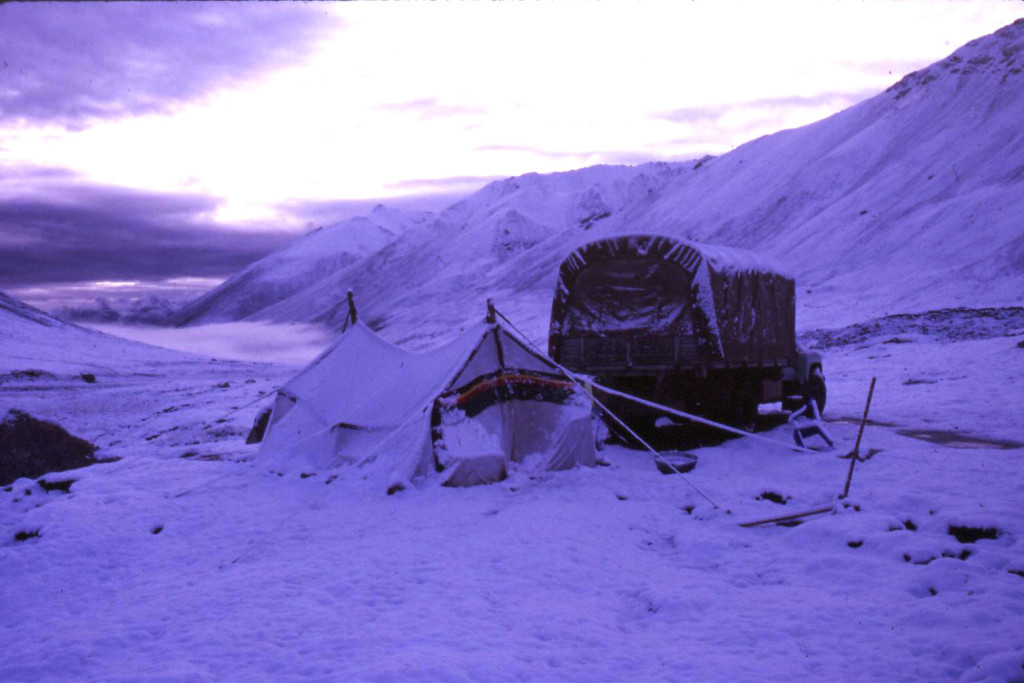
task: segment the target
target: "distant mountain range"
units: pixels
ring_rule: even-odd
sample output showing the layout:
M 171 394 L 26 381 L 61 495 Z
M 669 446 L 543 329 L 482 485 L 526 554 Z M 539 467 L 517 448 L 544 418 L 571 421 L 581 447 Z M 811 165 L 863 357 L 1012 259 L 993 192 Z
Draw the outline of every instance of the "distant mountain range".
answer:
M 613 234 L 654 232 L 756 250 L 788 266 L 798 276 L 800 327 L 835 327 L 873 316 L 943 307 L 1019 304 L 1024 280 L 1024 19 L 968 44 L 944 60 L 909 75 L 879 95 L 817 123 L 756 139 L 720 157 L 685 163 L 656 163 L 635 167 L 602 166 L 548 175 L 530 174 L 493 183 L 438 214 L 406 214 L 380 207 L 368 216 L 321 229 L 264 258 L 177 313 L 178 324 L 247 319 L 318 322 L 338 327 L 346 314 L 345 291 L 353 288 L 363 318 L 391 339 L 414 347 L 430 344 L 483 315 L 485 298 L 491 297 L 536 339 L 544 339 L 558 262 L 579 244 Z
M 146 364 L 194 363 L 198 357 L 154 347 L 96 332 L 58 319 L 15 299 L 0 291 L 0 384 L 11 378 L 45 376 L 77 376 L 83 372 L 117 375 L 145 371 Z M 0 418 L 6 412 L 6 408 L 0 407 Z

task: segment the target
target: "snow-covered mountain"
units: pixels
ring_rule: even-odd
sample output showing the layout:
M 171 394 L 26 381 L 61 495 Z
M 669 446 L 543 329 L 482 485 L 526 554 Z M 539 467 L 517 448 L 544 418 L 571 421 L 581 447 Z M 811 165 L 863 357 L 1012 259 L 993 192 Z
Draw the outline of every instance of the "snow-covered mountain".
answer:
M 558 262 L 578 244 L 611 234 L 657 232 L 759 251 L 785 264 L 798 275 L 801 327 L 854 323 L 853 317 L 949 306 L 987 306 L 1017 303 L 1024 284 L 1024 133 L 1019 121 L 1024 104 L 1024 19 L 959 49 L 947 59 L 909 75 L 879 95 L 815 124 L 759 138 L 717 158 L 682 164 L 657 163 L 636 167 L 598 167 L 544 176 L 533 174 L 496 182 L 435 216 L 421 221 L 382 249 L 356 262 L 336 267 L 328 274 L 305 279 L 307 255 L 317 252 L 304 240 L 250 267 L 284 296 L 271 306 L 232 306 L 224 301 L 267 301 L 242 273 L 188 308 L 183 320 L 200 321 L 246 317 L 283 321 L 320 321 L 337 326 L 345 313 L 344 292 L 353 287 L 364 319 L 393 339 L 415 347 L 481 316 L 486 297 L 491 297 L 535 339 L 543 339 Z
M 0 330 L 11 330 L 16 327 L 29 326 L 38 326 L 64 328 L 73 327 L 65 323 L 0 291 L 0 319 L 4 323 Z
M 182 308 L 171 320 L 178 324 L 221 322 L 259 316 L 262 310 L 300 291 L 378 251 L 411 227 L 427 220 L 430 214 L 406 213 L 379 205 L 366 217 L 358 217 L 320 228 L 289 245 L 252 264 L 213 290 Z
M 554 236 L 568 231 L 584 232 L 664 185 L 684 167 L 670 164 L 650 164 L 634 168 L 603 166 L 545 176 L 531 174 L 492 183 L 474 195 L 449 207 L 431 220 L 413 228 L 379 252 L 262 311 L 259 316 L 278 321 L 320 321 L 339 327 L 346 314 L 345 291 L 354 289 L 362 317 L 374 328 L 388 328 L 416 347 L 483 315 L 484 305 L 498 273 L 511 273 L 514 280 L 523 274 L 521 266 L 545 251 Z M 524 289 L 536 283 L 523 281 Z

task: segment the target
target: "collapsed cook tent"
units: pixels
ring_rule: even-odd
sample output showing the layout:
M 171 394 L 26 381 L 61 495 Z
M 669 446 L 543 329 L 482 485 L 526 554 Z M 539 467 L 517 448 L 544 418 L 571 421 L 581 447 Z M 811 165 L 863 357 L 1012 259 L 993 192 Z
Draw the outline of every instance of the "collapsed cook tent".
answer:
M 548 359 L 534 352 L 497 322 L 479 323 L 445 346 L 426 353 L 408 352 L 384 340 L 359 321 L 349 325 L 337 342 L 277 392 L 261 452 L 278 469 L 321 469 L 347 465 L 363 468 L 387 489 L 438 472 L 446 485 L 465 486 L 503 480 L 512 462 L 546 470 L 563 470 L 579 465 L 593 466 L 596 460 L 589 400 L 579 388 Z

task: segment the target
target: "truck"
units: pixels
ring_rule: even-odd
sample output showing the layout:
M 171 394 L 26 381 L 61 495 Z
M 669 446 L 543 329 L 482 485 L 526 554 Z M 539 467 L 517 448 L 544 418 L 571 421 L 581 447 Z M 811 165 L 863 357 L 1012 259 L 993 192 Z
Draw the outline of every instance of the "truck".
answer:
M 549 356 L 562 366 L 611 389 L 751 431 L 755 430 L 760 404 L 781 402 L 783 410 L 796 410 L 813 400 L 819 411 L 824 411 L 827 396 L 821 354 L 798 349 L 795 328 L 795 279 L 767 259 L 745 250 L 707 245 L 667 236 L 646 234 L 614 237 L 587 243 L 574 250 L 560 265 L 549 329 Z M 635 430 L 651 430 L 658 413 L 634 403 L 605 393 L 601 400 Z

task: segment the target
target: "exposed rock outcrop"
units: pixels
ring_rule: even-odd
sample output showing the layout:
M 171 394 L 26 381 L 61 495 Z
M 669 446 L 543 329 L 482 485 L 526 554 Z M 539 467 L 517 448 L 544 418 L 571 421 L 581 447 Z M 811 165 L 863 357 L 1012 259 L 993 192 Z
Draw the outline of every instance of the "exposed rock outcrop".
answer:
M 46 473 L 83 467 L 97 462 L 94 456 L 97 446 L 85 440 L 74 436 L 56 424 L 36 419 L 24 412 L 11 409 L 0 423 L 0 485 L 7 485 L 20 478 L 36 478 Z

